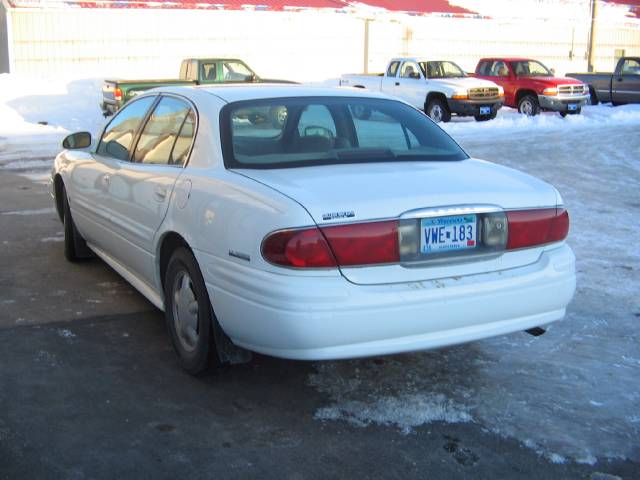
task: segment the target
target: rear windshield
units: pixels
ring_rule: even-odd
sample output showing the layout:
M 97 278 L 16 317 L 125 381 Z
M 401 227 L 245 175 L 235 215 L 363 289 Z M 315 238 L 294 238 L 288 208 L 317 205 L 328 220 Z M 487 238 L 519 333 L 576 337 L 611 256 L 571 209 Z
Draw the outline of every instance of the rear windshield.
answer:
M 224 160 L 226 168 L 269 169 L 351 163 L 363 163 L 409 161 L 454 161 L 469 158 L 462 149 L 424 114 L 405 104 L 395 100 L 340 97 L 296 97 L 236 102 L 225 106 L 222 111 L 220 121 Z

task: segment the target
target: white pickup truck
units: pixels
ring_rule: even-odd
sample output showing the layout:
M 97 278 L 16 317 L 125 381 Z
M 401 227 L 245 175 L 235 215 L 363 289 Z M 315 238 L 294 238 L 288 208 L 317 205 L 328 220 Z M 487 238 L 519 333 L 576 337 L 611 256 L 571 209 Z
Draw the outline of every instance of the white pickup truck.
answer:
M 422 110 L 436 122 L 448 122 L 453 114 L 460 116 L 474 116 L 477 121 L 481 121 L 493 119 L 504 102 L 504 89 L 493 82 L 470 77 L 455 63 L 448 61 L 434 61 L 415 58 L 395 58 L 390 61 L 385 74 L 346 74 L 341 77 L 340 85 L 378 91 L 395 96 Z

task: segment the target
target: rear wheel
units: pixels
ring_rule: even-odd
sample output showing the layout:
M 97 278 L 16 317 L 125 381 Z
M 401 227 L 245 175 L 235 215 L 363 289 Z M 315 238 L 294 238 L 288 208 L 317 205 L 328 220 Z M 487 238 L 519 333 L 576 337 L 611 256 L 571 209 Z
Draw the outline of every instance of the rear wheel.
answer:
M 65 188 L 61 188 L 63 207 L 64 243 L 64 254 L 66 259 L 71 262 L 76 262 L 83 259 L 88 258 L 93 256 L 93 254 L 87 245 L 85 240 L 78 232 L 72 217 L 68 200 Z
M 353 115 L 358 119 L 363 120 L 367 120 L 371 117 L 372 111 L 372 110 L 369 106 L 358 104 L 354 105 L 353 104 L 352 111 Z
M 165 318 L 169 335 L 180 365 L 183 369 L 192 375 L 200 374 L 216 364 L 216 354 L 212 329 L 213 321 L 213 312 L 203 278 L 195 258 L 188 249 L 181 247 L 174 252 L 169 261 L 164 279 L 165 301 Z
M 527 94 L 520 99 L 518 103 L 518 109 L 519 113 L 529 116 L 534 116 L 540 114 L 540 107 L 537 98 L 533 95 Z
M 441 98 L 435 98 L 430 100 L 425 111 L 426 114 L 436 123 L 445 122 L 449 122 L 451 118 L 451 114 L 446 104 Z

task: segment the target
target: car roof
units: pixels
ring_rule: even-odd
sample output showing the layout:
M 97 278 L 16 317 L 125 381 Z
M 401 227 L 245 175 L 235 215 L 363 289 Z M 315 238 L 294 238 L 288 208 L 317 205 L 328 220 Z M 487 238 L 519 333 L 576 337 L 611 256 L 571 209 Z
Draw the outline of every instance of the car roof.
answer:
M 516 61 L 539 61 L 534 59 L 521 57 L 485 57 L 487 58 L 482 58 L 481 61 L 488 61 L 492 60 L 501 61 L 505 61 L 509 62 Z
M 259 84 L 231 84 L 199 86 L 174 86 L 154 89 L 155 92 L 175 93 L 189 97 L 194 97 L 202 93 L 206 93 L 216 97 L 228 103 L 245 100 L 293 97 L 350 97 L 359 96 L 373 98 L 392 98 L 386 95 L 376 92 L 357 88 L 335 87 L 326 87 L 292 84 L 276 84 L 263 83 Z

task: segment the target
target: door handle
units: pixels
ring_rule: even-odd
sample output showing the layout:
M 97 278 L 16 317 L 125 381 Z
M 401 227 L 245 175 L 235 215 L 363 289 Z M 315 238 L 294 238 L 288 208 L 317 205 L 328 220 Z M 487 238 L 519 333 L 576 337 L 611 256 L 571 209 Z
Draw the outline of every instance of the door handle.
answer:
M 399 82 L 395 82 L 395 86 L 399 86 L 401 84 Z
M 617 80 L 618 82 L 622 82 L 623 80 L 623 78 L 622 77 L 618 77 Z
M 164 201 L 164 198 L 165 200 L 167 194 L 167 190 L 166 189 L 162 187 L 156 186 L 154 189 L 154 194 L 157 200 L 160 201 Z

